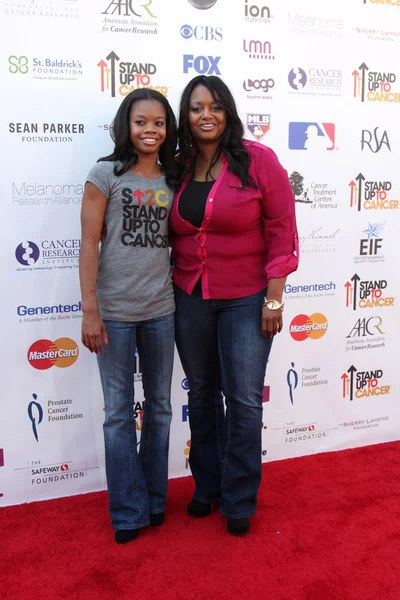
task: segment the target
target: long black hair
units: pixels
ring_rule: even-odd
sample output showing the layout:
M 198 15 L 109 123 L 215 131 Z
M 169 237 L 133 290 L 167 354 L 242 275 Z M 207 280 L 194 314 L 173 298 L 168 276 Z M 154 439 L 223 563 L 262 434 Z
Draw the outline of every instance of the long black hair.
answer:
M 112 123 L 111 136 L 115 144 L 113 153 L 105 157 L 100 158 L 99 161 L 120 161 L 122 166 L 115 165 L 113 173 L 117 176 L 121 176 L 137 164 L 138 156 L 135 150 L 130 137 L 130 115 L 133 105 L 137 102 L 143 100 L 155 100 L 161 103 L 165 110 L 166 116 L 166 138 L 159 150 L 159 159 L 168 185 L 174 188 L 177 184 L 178 172 L 177 164 L 175 159 L 177 142 L 177 129 L 175 116 L 167 99 L 160 92 L 147 88 L 141 88 L 133 91 L 127 95 L 121 104 Z
M 179 150 L 179 157 L 178 161 L 179 167 L 180 185 L 188 174 L 194 171 L 196 148 L 196 143 L 191 132 L 189 122 L 190 100 L 191 93 L 197 86 L 201 85 L 208 89 L 215 102 L 224 109 L 226 116 L 226 127 L 219 144 L 212 158 L 207 174 L 208 176 L 223 152 L 226 157 L 230 171 L 239 177 L 243 186 L 255 186 L 249 173 L 250 157 L 243 144 L 244 129 L 238 114 L 234 99 L 228 87 L 218 76 L 197 76 L 188 83 L 181 95 L 178 132 Z

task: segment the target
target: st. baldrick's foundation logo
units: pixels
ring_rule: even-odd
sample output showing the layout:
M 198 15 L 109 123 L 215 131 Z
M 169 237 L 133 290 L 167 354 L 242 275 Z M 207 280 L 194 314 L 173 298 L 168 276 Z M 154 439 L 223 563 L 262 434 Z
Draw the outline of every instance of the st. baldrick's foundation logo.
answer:
M 383 369 L 378 369 L 367 371 L 360 371 L 352 365 L 341 377 L 342 381 L 342 397 L 351 401 L 355 399 L 361 398 L 376 397 L 390 394 L 391 385 L 382 385 L 381 380 L 383 376 Z

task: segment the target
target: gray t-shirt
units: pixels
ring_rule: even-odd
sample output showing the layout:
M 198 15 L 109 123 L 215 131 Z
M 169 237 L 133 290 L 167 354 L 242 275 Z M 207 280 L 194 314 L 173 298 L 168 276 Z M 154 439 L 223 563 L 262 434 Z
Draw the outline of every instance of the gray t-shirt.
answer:
M 130 171 L 118 177 L 113 173 L 115 163 L 110 161 L 101 161 L 92 168 L 86 180 L 96 186 L 108 200 L 101 239 L 96 292 L 101 318 L 108 320 L 130 322 L 143 321 L 167 315 L 175 311 L 168 243 L 168 218 L 173 199 L 173 192 L 166 184 L 164 176 L 154 179 L 146 179 L 137 176 Z

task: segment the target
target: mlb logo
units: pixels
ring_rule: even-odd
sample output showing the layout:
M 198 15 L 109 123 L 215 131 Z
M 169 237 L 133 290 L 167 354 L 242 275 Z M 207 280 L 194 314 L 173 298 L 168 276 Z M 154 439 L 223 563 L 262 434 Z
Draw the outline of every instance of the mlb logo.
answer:
M 266 134 L 270 128 L 271 114 L 247 114 L 247 128 L 257 141 L 260 141 Z
M 333 150 L 335 146 L 335 126 L 333 123 L 311 122 L 289 122 L 289 149 L 296 150 L 309 150 L 314 151 L 329 150 Z

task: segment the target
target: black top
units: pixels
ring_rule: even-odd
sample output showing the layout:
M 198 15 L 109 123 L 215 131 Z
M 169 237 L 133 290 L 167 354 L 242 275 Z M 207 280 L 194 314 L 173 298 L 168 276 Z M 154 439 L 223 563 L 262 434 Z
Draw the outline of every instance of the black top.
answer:
M 179 204 L 179 212 L 182 218 L 189 222 L 195 227 L 200 228 L 203 221 L 207 197 L 215 181 L 209 181 L 205 182 L 201 181 L 190 180 L 186 186 L 180 197 Z

